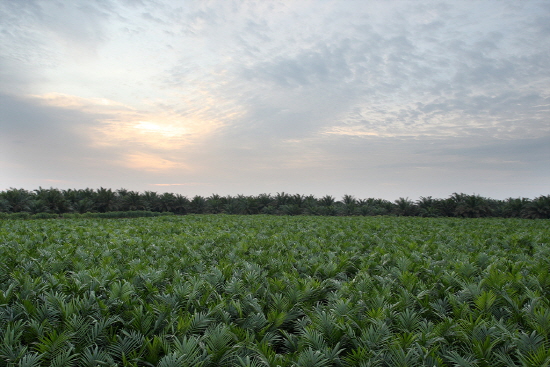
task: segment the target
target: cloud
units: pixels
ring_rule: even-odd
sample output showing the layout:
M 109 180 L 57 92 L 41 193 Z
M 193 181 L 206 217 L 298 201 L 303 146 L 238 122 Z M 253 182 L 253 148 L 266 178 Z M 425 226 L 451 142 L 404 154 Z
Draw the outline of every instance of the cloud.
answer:
M 397 2 L 375 1 L 368 2 L 296 1 L 260 2 L 204 1 L 114 1 L 64 3 L 29 1 L 19 4 L 12 1 L 0 3 L 0 43 L 5 51 L 0 57 L 0 91 L 2 95 L 2 165 L 23 178 L 39 172 L 41 178 L 79 182 L 139 182 L 148 189 L 154 183 L 210 183 L 204 190 L 307 190 L 313 186 L 325 195 L 336 186 L 395 195 L 388 187 L 407 191 L 409 181 L 421 188 L 432 187 L 429 180 L 458 191 L 468 175 L 483 176 L 488 188 L 495 177 L 509 179 L 514 169 L 543 183 L 549 179 L 542 171 L 545 137 L 549 137 L 550 75 L 550 30 L 545 22 L 550 6 L 538 1 L 441 2 L 437 1 Z

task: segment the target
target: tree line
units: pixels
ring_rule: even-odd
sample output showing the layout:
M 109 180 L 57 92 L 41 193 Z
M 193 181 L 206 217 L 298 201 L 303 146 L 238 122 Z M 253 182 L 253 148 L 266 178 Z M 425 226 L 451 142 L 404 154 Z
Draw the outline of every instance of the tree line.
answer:
M 282 215 L 367 216 L 383 215 L 437 217 L 510 217 L 540 219 L 550 218 L 550 195 L 543 195 L 533 199 L 523 198 L 510 198 L 503 200 L 492 199 L 473 194 L 454 193 L 447 198 L 420 197 L 416 202 L 408 198 L 400 198 L 394 201 L 374 198 L 360 199 L 350 195 L 345 195 L 339 200 L 330 195 L 320 196 L 282 193 L 272 194 L 225 196 L 214 194 L 208 197 L 197 195 L 190 198 L 183 195 L 171 193 L 159 193 L 152 191 L 139 192 L 123 189 L 114 190 L 102 187 L 98 189 L 72 189 L 62 190 L 54 188 L 45 189 L 41 187 L 35 191 L 13 188 L 0 192 L 0 213 L 27 213 L 31 214 L 48 213 L 53 215 L 120 212 L 147 212 L 170 213 L 179 215 L 190 214 L 269 214 Z

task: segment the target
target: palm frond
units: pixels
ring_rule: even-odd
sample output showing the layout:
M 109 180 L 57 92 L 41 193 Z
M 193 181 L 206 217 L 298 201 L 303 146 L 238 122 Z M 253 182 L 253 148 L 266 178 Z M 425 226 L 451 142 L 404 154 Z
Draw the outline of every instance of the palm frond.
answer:
M 42 359 L 42 355 L 39 354 L 35 352 L 31 352 L 26 354 L 22 356 L 18 363 L 17 367 L 40 367 Z
M 460 355 L 458 352 L 454 351 L 449 351 L 445 357 L 447 359 L 454 364 L 455 367 L 476 367 L 478 366 L 477 361 L 473 356 L 467 356 L 465 357 Z
M 137 331 L 133 330 L 129 331 L 124 330 L 122 335 L 116 335 L 116 341 L 108 346 L 107 351 L 114 359 L 118 360 L 122 360 L 126 358 L 141 349 L 145 339 L 143 335 Z
M 319 351 L 316 351 L 310 348 L 300 352 L 296 361 L 296 367 L 322 367 L 329 366 L 329 360 L 325 357 L 323 353 Z
M 74 348 L 70 347 L 56 354 L 51 360 L 49 367 L 70 367 L 75 364 L 77 360 L 78 354 L 74 352 Z
M 84 367 L 111 366 L 115 363 L 113 359 L 106 350 L 100 350 L 98 346 L 93 347 L 89 347 L 84 350 L 81 354 L 78 363 L 79 366 Z
M 202 345 L 201 341 L 198 337 L 192 336 L 188 337 L 184 337 L 180 339 L 175 339 L 173 343 L 173 354 L 183 357 L 182 361 L 186 365 L 193 366 L 197 366 L 203 363 L 205 359 L 206 355 L 205 351 L 202 349 Z
M 171 353 L 161 358 L 158 364 L 157 363 L 157 367 L 178 367 L 185 366 L 184 362 L 185 356 L 181 355 L 179 355 L 176 353 Z

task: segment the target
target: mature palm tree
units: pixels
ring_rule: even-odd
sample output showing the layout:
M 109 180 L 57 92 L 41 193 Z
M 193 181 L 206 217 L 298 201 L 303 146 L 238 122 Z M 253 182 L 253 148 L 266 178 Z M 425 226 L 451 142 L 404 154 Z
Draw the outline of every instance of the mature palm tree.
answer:
M 41 187 L 37 190 L 35 190 L 37 197 L 45 211 L 58 214 L 65 213 L 71 211 L 70 203 L 68 201 L 60 190 L 52 188 L 48 189 L 42 189 Z
M 336 200 L 333 196 L 329 195 L 325 195 L 318 201 L 320 206 L 328 207 L 334 205 L 336 201 Z
M 249 196 L 239 195 L 238 197 L 243 203 L 244 213 L 242 214 L 256 214 L 260 213 L 260 206 L 255 196 Z
M 143 205 L 145 210 L 156 211 L 160 210 L 159 209 L 159 196 L 157 192 L 149 191 L 145 191 L 141 198 Z
M 3 198 L 3 193 L 0 193 L 0 212 L 9 212 L 9 202 Z
M 440 212 L 438 208 L 438 201 L 430 196 L 426 197 L 421 197 L 417 200 L 416 204 L 419 209 L 419 215 L 423 217 L 435 217 L 440 216 Z
M 94 207 L 95 204 L 93 200 L 89 198 L 85 197 L 76 203 L 72 205 L 73 210 L 74 210 L 81 214 L 92 211 Z
M 347 195 L 344 195 L 341 202 L 342 204 L 340 208 L 341 213 L 344 215 L 352 215 L 356 213 L 357 207 L 357 200 L 354 196 L 346 194 Z
M 189 207 L 190 203 L 188 198 L 187 197 L 180 194 L 175 194 L 174 209 L 174 213 L 177 214 L 187 214 Z
M 226 200 L 219 195 L 217 194 L 212 194 L 211 196 L 206 199 L 207 203 L 207 208 L 208 212 L 215 214 L 223 212 L 223 208 L 226 203 Z
M 207 202 L 205 198 L 199 195 L 195 195 L 192 199 L 190 203 L 190 211 L 193 213 L 198 214 L 202 214 L 206 212 L 207 206 Z
M 550 218 L 550 195 L 545 196 L 543 195 L 534 199 L 529 203 L 526 206 L 521 215 L 527 218 L 540 219 L 546 219 Z
M 314 195 L 309 195 L 304 198 L 304 202 L 303 206 L 305 214 L 315 215 L 319 214 L 319 210 L 318 201 L 315 197 Z
M 96 209 L 100 212 L 106 212 L 116 210 L 117 206 L 117 194 L 110 189 L 106 189 L 102 187 L 96 191 L 95 198 L 95 205 Z
M 296 205 L 301 208 L 303 207 L 305 200 L 305 196 L 300 194 L 295 194 L 293 195 L 292 195 L 289 201 L 290 204 L 292 204 Z
M 397 200 L 395 200 L 395 205 L 394 210 L 395 214 L 399 215 L 400 216 L 413 216 L 417 214 L 418 212 L 418 208 L 413 201 L 407 198 L 403 198 L 401 197 Z
M 336 202 L 336 200 L 333 196 L 329 195 L 326 195 L 321 198 L 318 201 L 319 207 L 320 205 L 319 212 L 322 215 L 327 215 L 331 216 L 337 214 L 335 206 Z
M 175 210 L 175 206 L 176 198 L 174 194 L 170 193 L 163 193 L 159 198 L 159 207 L 161 212 L 172 212 Z
M 260 194 L 255 198 L 258 205 L 258 210 L 259 212 L 263 212 L 267 207 L 274 205 L 274 198 L 269 194 L 263 193 L 261 194 Z
M 288 194 L 284 192 L 280 192 L 282 193 L 277 193 L 275 197 L 275 204 L 277 208 L 278 208 L 283 205 L 289 204 L 290 202 L 291 196 Z
M 298 215 L 303 214 L 303 210 L 299 205 L 295 204 L 287 204 L 279 207 L 279 211 L 281 214 L 288 215 Z
M 16 212 L 29 211 L 32 203 L 33 197 L 32 193 L 23 189 L 19 189 L 11 188 L 3 193 L 3 198 L 7 203 L 6 205 L 10 212 Z
M 120 197 L 121 201 L 121 207 L 123 210 L 127 210 L 132 211 L 145 209 L 144 208 L 142 197 L 139 192 L 133 191 L 127 191 L 124 195 Z M 120 196 L 120 192 L 119 190 L 119 194 Z
M 450 197 L 451 198 L 441 199 L 436 199 L 436 206 L 441 215 L 447 217 L 452 217 L 456 216 L 456 208 L 458 204 L 455 200 L 454 198 Z
M 456 215 L 464 217 L 476 218 L 481 217 L 486 217 L 491 215 L 491 208 L 487 199 L 482 197 L 478 195 L 466 195 L 462 194 L 461 199 L 456 207 L 455 212 Z
M 227 196 L 226 199 L 226 203 L 224 206 L 224 212 L 228 214 L 244 214 L 245 212 L 245 208 L 246 204 L 243 200 L 229 196 Z

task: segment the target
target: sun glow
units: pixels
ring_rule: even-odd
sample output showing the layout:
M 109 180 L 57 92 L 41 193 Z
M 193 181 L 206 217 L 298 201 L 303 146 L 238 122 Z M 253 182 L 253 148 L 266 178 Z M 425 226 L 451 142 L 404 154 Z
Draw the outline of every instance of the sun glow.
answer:
M 218 110 L 219 103 L 207 96 L 198 104 L 188 103 L 184 109 L 177 105 L 166 105 L 146 104 L 140 109 L 103 98 L 88 98 L 56 93 L 33 95 L 29 97 L 40 100 L 43 104 L 58 108 L 78 111 L 87 116 L 90 122 L 86 127 L 86 133 L 92 148 L 112 148 L 118 157 L 110 161 L 116 165 L 136 170 L 149 171 L 192 170 L 192 164 L 186 161 L 188 149 L 203 142 L 213 133 L 237 117 L 239 113 L 230 108 Z
M 47 105 L 67 109 L 75 110 L 100 116 L 98 123 L 93 129 L 95 133 L 92 137 L 96 146 L 119 146 L 123 144 L 136 144 L 149 146 L 158 149 L 178 149 L 199 141 L 221 127 L 237 115 L 233 110 L 226 113 L 212 112 L 209 108 L 210 102 L 214 106 L 219 105 L 211 101 L 205 106 L 181 112 L 174 107 L 147 105 L 141 110 L 104 98 L 87 98 L 57 93 L 49 93 L 41 95 L 33 95 L 29 97 L 38 99 Z
M 168 137 L 176 137 L 185 135 L 190 133 L 190 129 L 184 126 L 178 126 L 172 123 L 158 123 L 147 121 L 138 121 L 134 126 L 137 130 L 148 134 L 150 133 L 157 134 Z
M 122 166 L 138 170 L 154 172 L 159 171 L 179 169 L 188 170 L 189 168 L 184 164 L 173 159 L 165 158 L 156 155 L 144 153 L 138 152 L 126 155 L 123 160 L 119 162 Z

